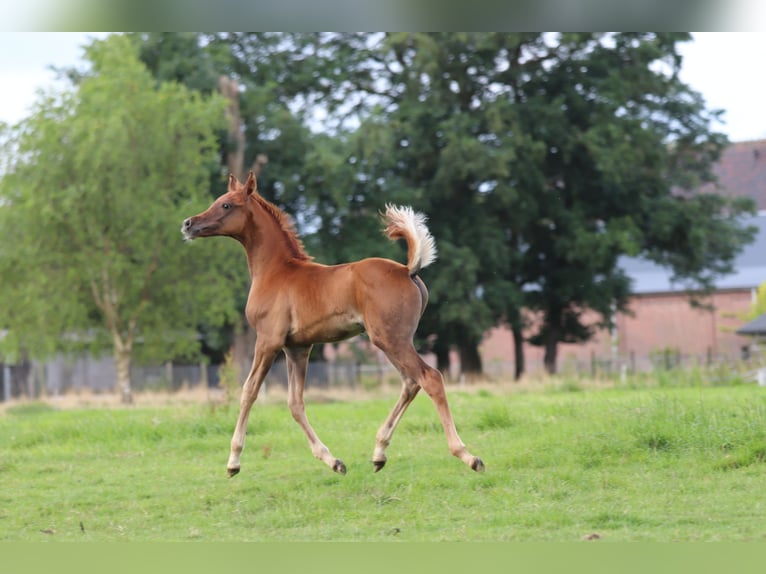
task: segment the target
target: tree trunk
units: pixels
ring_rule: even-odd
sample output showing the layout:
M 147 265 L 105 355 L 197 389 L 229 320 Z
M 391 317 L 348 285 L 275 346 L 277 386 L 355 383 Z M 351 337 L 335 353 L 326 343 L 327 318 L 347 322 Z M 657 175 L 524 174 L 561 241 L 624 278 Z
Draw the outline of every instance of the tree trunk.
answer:
M 461 373 L 468 379 L 474 379 L 482 377 L 483 371 L 481 357 L 478 351 L 478 345 L 473 343 L 466 342 L 462 344 L 459 349 L 461 364 Z
M 228 123 L 228 139 L 229 145 L 225 159 L 228 172 L 235 175 L 242 182 L 247 176 L 245 168 L 245 151 L 246 143 L 239 105 L 240 92 L 237 80 L 222 75 L 219 79 L 219 91 L 228 101 L 226 116 Z M 257 154 L 251 168 L 257 178 L 263 167 L 268 161 L 268 157 L 264 154 Z
M 229 125 L 228 130 L 229 147 L 226 153 L 226 162 L 227 168 L 230 174 L 234 174 L 239 180 L 243 181 L 246 175 L 244 168 L 245 138 L 241 124 L 242 124 L 239 107 L 239 86 L 237 81 L 226 76 L 219 77 L 219 91 L 228 101 L 226 114 Z
M 451 365 L 449 346 L 441 345 L 437 342 L 433 347 L 433 351 L 436 357 L 437 363 L 436 368 L 442 373 L 445 378 L 449 378 Z
M 550 328 L 546 336 L 545 342 L 544 365 L 546 372 L 551 375 L 557 374 L 557 348 L 559 341 L 559 336 L 558 329 Z
M 524 341 L 521 327 L 516 325 L 511 325 L 511 329 L 513 338 L 514 358 L 515 359 L 514 372 L 514 380 L 519 382 L 525 371 Z
M 115 346 L 114 357 L 117 374 L 117 381 L 121 394 L 121 399 L 124 404 L 133 404 L 133 398 L 130 377 L 131 355 L 131 350 L 122 345 Z

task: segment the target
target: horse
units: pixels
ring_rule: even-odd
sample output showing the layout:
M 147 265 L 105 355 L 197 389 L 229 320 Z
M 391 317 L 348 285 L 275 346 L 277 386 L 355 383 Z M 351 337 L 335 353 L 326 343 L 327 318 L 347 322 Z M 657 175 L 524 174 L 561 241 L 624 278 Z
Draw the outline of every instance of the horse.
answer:
M 244 314 L 257 333 L 253 363 L 242 387 L 239 413 L 232 439 L 227 471 L 229 477 L 239 474 L 249 415 L 265 377 L 280 351 L 285 354 L 288 380 L 288 405 L 293 417 L 306 434 L 313 455 L 339 474 L 346 474 L 346 465 L 333 455 L 316 434 L 306 416 L 303 394 L 309 355 L 314 344 L 339 341 L 366 332 L 371 342 L 382 350 L 401 375 L 402 387 L 399 399 L 377 433 L 372 460 L 374 473 L 383 468 L 387 460 L 385 451 L 402 416 L 421 388 L 428 394 L 437 410 L 451 453 L 477 472 L 485 470 L 482 460 L 470 453 L 458 435 L 448 403 L 441 373 L 427 364 L 414 349 L 413 337 L 428 300 L 427 288 L 417 273 L 436 258 L 435 242 L 425 224 L 425 217 L 408 207 L 386 206 L 384 234 L 392 240 L 405 239 L 408 251 L 407 265 L 383 258 L 368 258 L 353 262 L 329 266 L 315 262 L 306 252 L 289 216 L 259 194 L 252 170 L 243 185 L 233 174 L 229 176 L 228 189 L 203 212 L 183 221 L 181 231 L 186 240 L 214 236 L 226 236 L 238 240 L 245 249 L 252 282 Z

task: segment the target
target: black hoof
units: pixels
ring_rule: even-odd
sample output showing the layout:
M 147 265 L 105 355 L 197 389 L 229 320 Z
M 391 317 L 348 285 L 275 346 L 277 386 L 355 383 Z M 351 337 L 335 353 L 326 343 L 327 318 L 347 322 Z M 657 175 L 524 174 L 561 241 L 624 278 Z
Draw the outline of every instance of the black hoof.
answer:
M 240 472 L 240 468 L 228 468 L 227 471 L 228 477 L 230 477 L 230 478 L 236 475 Z
M 374 472 L 378 472 L 379 471 L 385 466 L 386 462 L 386 460 L 382 460 L 380 461 L 373 461 L 374 468 Z
M 345 475 L 347 471 L 345 464 L 340 460 L 336 459 L 334 464 L 333 467 L 333 471 L 339 474 Z
M 472 469 L 477 472 L 484 472 L 485 468 L 483 463 L 481 459 L 477 457 L 476 457 L 473 462 L 471 466 Z

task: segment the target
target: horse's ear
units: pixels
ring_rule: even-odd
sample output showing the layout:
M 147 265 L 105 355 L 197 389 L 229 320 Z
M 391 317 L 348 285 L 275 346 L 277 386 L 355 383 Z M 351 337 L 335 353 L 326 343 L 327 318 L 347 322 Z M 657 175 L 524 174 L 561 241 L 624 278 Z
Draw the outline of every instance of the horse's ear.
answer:
M 231 191 L 235 190 L 238 182 L 234 174 L 230 173 L 229 176 L 229 182 L 228 187 L 229 191 Z
M 257 191 L 257 183 L 256 178 L 252 169 L 249 173 L 248 179 L 245 184 L 245 191 L 248 196 L 252 194 L 253 192 Z

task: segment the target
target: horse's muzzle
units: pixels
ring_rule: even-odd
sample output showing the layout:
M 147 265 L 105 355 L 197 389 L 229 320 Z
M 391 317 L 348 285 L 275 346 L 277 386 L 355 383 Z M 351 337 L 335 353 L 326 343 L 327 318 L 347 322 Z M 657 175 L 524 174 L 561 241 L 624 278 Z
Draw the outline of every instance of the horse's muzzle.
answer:
M 184 237 L 184 239 L 188 241 L 194 239 L 195 235 L 192 228 L 193 224 L 193 218 L 189 217 L 182 224 L 181 228 L 181 232 Z

